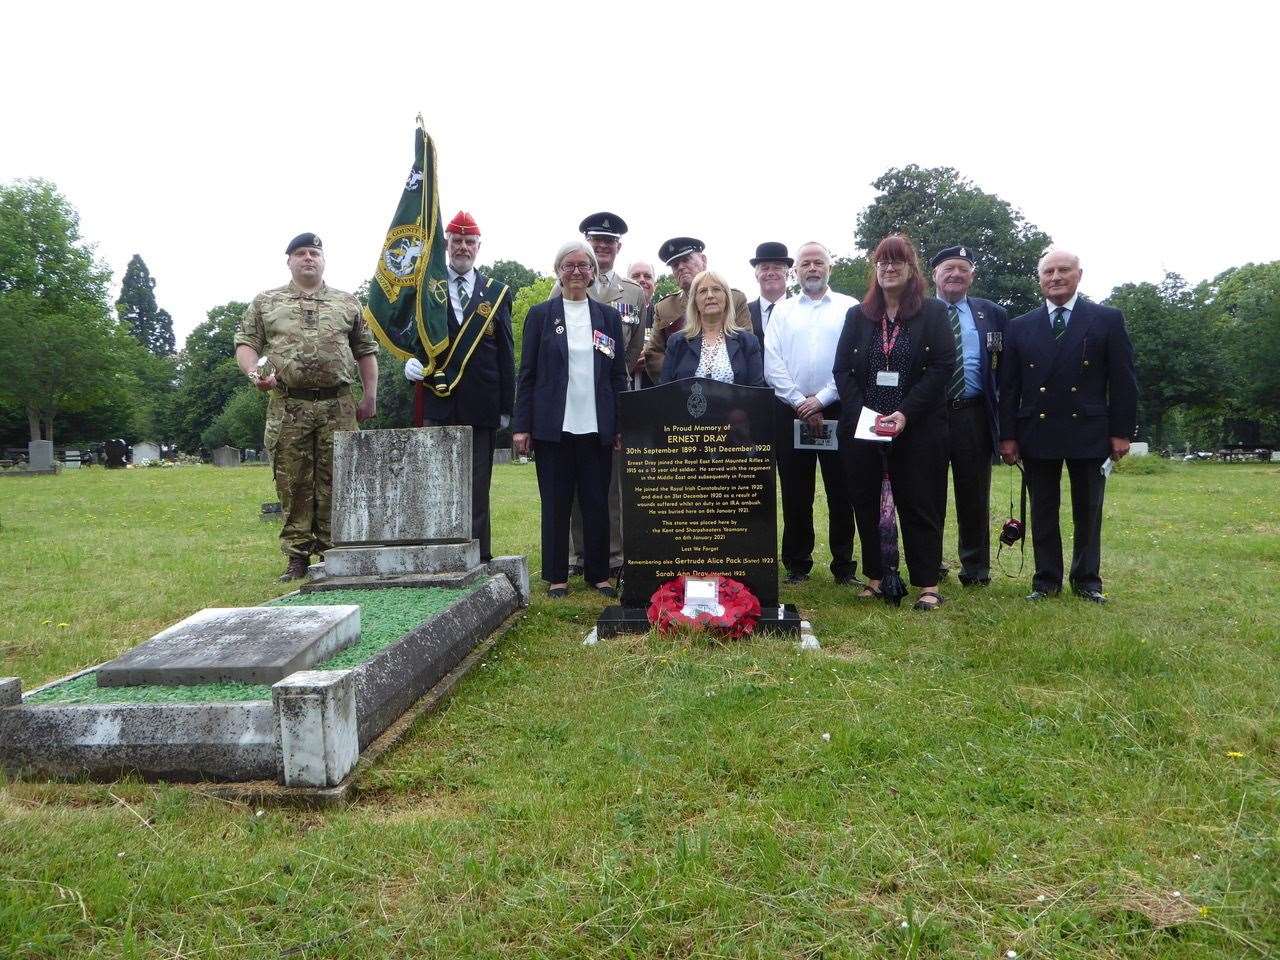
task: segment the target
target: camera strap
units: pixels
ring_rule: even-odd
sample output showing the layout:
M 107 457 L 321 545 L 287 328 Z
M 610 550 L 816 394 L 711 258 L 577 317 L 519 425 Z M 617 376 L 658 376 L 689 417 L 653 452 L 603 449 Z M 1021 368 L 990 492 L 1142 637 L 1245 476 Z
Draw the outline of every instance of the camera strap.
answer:
M 1021 575 L 1025 564 L 1027 489 L 1027 485 L 1025 471 L 1020 461 L 1016 461 L 1011 467 L 1009 493 L 1009 515 L 1012 520 L 1014 507 L 1013 491 L 1014 469 L 1021 475 L 1018 519 L 1021 526 L 1022 534 L 1018 541 L 1020 552 L 1019 566 L 1016 572 L 1010 573 L 1006 570 L 1001 562 L 1001 556 L 1005 543 L 1001 538 L 997 550 L 996 564 L 1007 577 L 1016 578 Z

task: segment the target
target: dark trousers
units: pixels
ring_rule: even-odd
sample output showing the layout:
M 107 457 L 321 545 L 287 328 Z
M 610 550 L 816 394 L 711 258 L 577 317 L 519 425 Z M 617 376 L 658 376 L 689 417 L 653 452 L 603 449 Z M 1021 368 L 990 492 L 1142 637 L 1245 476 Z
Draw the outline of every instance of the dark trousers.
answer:
M 888 445 L 888 469 L 910 583 L 916 587 L 933 586 L 939 582 L 942 563 L 942 533 L 946 502 L 947 430 L 934 428 L 912 437 L 909 423 L 907 431 Z M 861 537 L 864 576 L 878 581 L 884 573 L 879 534 L 880 505 L 884 463 L 881 442 L 852 440 L 842 444 L 854 510 Z
M 492 559 L 490 512 L 490 492 L 492 469 L 496 438 L 496 431 L 490 428 L 472 426 L 472 518 L 471 533 L 473 538 L 479 541 L 481 561 L 486 563 Z M 426 420 L 424 425 L 433 427 L 446 426 L 469 426 L 449 421 Z
M 989 508 L 993 450 L 990 423 L 984 399 L 979 398 L 979 402 L 967 408 L 949 411 L 949 456 L 952 474 L 958 535 L 958 549 L 962 578 L 966 580 L 985 580 L 990 578 L 990 521 Z
M 789 573 L 806 574 L 811 570 L 815 536 L 813 518 L 816 472 L 820 466 L 828 505 L 829 543 L 832 559 L 830 569 L 836 577 L 855 575 L 856 563 L 853 558 L 854 518 L 845 472 L 838 452 L 795 451 L 794 446 L 794 408 L 775 398 L 775 449 L 783 512 L 783 527 L 781 554 L 783 565 Z M 824 419 L 839 419 L 839 403 L 824 409 Z
M 1102 458 L 1072 459 L 1040 459 L 1024 458 L 1023 462 L 1031 505 L 1031 532 L 1036 570 L 1032 582 L 1033 589 L 1049 593 L 1059 592 L 1063 583 L 1063 559 L 1059 517 L 1062 467 L 1065 461 L 1070 482 L 1071 505 L 1074 528 L 1070 583 L 1075 588 L 1102 591 L 1100 572 L 1101 538 L 1105 479 L 1101 474 Z
M 568 582 L 568 568 L 570 519 L 575 497 L 580 504 L 583 521 L 583 551 L 584 581 L 593 585 L 607 581 L 609 574 L 608 560 L 609 542 L 608 509 L 607 501 L 613 453 L 612 446 L 601 443 L 599 433 L 579 435 L 563 433 L 559 442 L 534 440 L 535 462 L 541 506 L 542 579 L 550 584 Z

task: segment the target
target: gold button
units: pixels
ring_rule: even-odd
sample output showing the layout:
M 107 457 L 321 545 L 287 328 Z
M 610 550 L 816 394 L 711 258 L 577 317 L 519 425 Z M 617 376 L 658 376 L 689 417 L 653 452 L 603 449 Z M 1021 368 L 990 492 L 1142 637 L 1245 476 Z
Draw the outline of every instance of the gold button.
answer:
M 1046 388 L 1045 386 L 1041 386 L 1038 390 L 1042 393 L 1046 392 Z
M 1040 420 L 1046 419 L 1047 414 L 1042 412 L 1039 416 Z

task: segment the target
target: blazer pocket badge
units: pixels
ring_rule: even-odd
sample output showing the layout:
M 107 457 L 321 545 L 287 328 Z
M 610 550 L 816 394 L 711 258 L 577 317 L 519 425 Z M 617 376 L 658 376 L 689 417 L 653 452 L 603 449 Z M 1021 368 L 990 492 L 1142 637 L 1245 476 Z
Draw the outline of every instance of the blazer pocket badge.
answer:
M 610 359 L 614 358 L 615 354 L 615 343 L 614 339 L 598 330 L 593 330 L 593 343 L 596 349 Z
M 480 317 L 485 318 L 490 317 L 493 311 L 493 305 L 486 301 L 478 305 L 476 312 Z

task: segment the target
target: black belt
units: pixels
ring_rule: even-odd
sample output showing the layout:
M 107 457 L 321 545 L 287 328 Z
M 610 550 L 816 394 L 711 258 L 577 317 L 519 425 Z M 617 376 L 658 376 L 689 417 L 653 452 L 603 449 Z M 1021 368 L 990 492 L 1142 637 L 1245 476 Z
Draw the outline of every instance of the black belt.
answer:
M 301 399 L 311 401 L 327 400 L 343 396 L 350 392 L 350 385 L 345 384 L 322 388 L 298 388 L 281 385 L 286 398 Z
M 948 406 L 950 410 L 961 410 L 980 405 L 984 402 L 985 398 L 982 394 L 974 397 L 965 397 L 948 400 Z

